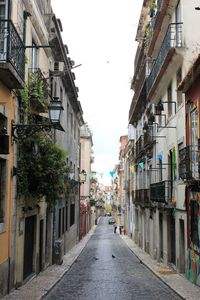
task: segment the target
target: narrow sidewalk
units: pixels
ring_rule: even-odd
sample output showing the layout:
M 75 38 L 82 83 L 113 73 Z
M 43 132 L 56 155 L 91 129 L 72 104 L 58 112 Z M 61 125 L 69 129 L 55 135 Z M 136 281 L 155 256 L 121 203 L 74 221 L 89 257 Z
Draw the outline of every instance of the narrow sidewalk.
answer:
M 8 295 L 7 295 L 1 299 L 3 300 L 38 300 L 42 299 L 45 295 L 50 290 L 60 281 L 63 276 L 70 268 L 74 262 L 80 254 L 94 232 L 97 226 L 93 226 L 93 227 L 85 237 L 78 243 L 63 257 L 63 261 L 62 265 L 52 265 L 36 276 L 30 281 L 25 284 L 19 288 L 13 291 Z
M 181 297 L 184 299 L 191 300 L 199 300 L 200 298 L 200 288 L 197 286 L 188 281 L 185 277 L 179 274 L 177 274 L 175 270 L 174 270 L 162 263 L 158 263 L 157 261 L 152 259 L 149 254 L 148 254 L 138 247 L 132 239 L 125 235 L 121 235 L 121 237 L 130 249 L 143 264 L 149 269 L 159 278 L 172 289 Z

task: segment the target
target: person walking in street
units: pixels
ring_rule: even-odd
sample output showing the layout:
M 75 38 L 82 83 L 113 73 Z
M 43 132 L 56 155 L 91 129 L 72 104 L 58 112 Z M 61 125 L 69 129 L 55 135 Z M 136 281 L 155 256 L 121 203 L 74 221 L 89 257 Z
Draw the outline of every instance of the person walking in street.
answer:
M 115 223 L 113 224 L 114 230 L 115 235 L 116 234 L 117 226 L 117 224 Z

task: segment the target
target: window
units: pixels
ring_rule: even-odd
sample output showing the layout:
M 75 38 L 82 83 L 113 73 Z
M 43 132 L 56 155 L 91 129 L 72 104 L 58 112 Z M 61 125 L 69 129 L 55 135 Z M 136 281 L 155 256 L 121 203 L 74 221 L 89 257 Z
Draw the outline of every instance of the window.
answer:
M 168 116 L 169 118 L 172 114 L 172 83 L 170 83 L 169 87 L 168 85 L 167 94 L 168 109 Z
M 24 35 L 24 21 L 25 23 L 23 14 L 24 12 L 24 8 L 22 0 L 18 0 L 17 18 L 18 27 L 18 31 L 21 38 L 23 41 Z
M 61 86 L 60 89 L 60 100 L 63 101 L 63 90 Z
M 62 234 L 64 234 L 65 230 L 65 209 L 63 206 L 62 211 Z
M 76 130 L 77 132 L 76 125 L 76 120 L 74 120 L 74 139 L 76 139 Z
M 7 50 L 6 47 L 7 34 L 5 29 L 2 28 L 6 25 L 5 24 L 0 26 L 2 27 L 1 30 L 0 47 L 0 59 L 6 59 L 6 54 Z M 2 1 L 0 0 L 0 19 L 4 19 L 3 20 L 7 19 L 7 1 Z
M 159 181 L 161 182 L 163 179 L 162 169 L 163 167 L 162 163 L 162 159 L 158 159 L 159 175 Z
M 6 160 L 2 159 L 0 159 L 0 223 L 2 223 L 4 222 L 5 214 L 5 204 L 6 188 Z
M 33 69 L 37 69 L 38 67 L 38 56 L 39 52 L 37 48 L 35 47 L 37 46 L 35 42 L 33 40 L 32 43 L 32 47 L 33 47 L 31 51 L 32 51 L 31 54 L 31 68 Z
M 66 202 L 65 213 L 65 229 L 67 232 L 68 228 L 68 205 Z
M 70 207 L 70 226 L 72 226 L 75 222 L 75 204 L 71 204 Z
M 73 134 L 73 114 L 71 112 L 70 117 L 70 122 L 71 134 Z
M 62 214 L 62 210 L 60 207 L 59 211 L 59 215 L 58 226 L 58 238 L 62 237 L 61 236 L 61 224 Z
M 190 128 L 191 146 L 191 165 L 192 177 L 197 178 L 199 178 L 199 161 L 198 140 L 198 135 L 199 137 L 198 130 L 198 119 L 199 117 L 197 108 L 195 107 L 190 113 Z
M 177 73 L 176 76 L 176 80 L 177 88 L 178 86 L 182 80 L 182 68 L 180 68 Z M 183 95 L 182 97 L 182 92 L 177 90 L 177 104 L 179 107 L 182 103 Z
M 199 209 L 199 205 L 197 201 L 195 200 L 190 200 L 190 227 L 191 225 L 190 236 L 191 240 L 195 245 L 199 247 L 199 242 L 198 225 L 198 219 L 199 219 L 198 215 Z
M 176 47 L 181 47 L 182 45 L 182 30 L 181 23 L 180 25 L 182 19 L 181 16 L 181 8 L 180 1 L 179 1 L 176 7 Z
M 4 19 L 3 20 L 7 19 L 7 3 L 8 5 L 7 0 L 2 1 L 2 0 L 0 2 L 0 19 Z
M 69 113 L 70 107 L 69 109 L 69 105 L 67 102 L 67 121 L 68 125 L 67 123 L 69 129 L 70 123 L 70 111 Z
M 57 97 L 57 82 L 55 80 L 54 85 L 54 97 Z

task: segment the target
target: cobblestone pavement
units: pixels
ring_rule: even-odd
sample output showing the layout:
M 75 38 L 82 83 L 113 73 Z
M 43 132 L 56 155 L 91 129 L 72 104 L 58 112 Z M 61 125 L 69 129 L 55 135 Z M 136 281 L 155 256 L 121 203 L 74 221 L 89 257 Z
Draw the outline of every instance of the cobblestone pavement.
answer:
M 46 300 L 64 299 L 73 300 L 108 300 L 133 300 L 160 299 L 170 300 L 182 299 L 160 280 L 137 258 L 119 235 L 113 233 L 113 227 L 107 224 L 107 218 L 101 218 L 95 232 L 80 255 L 70 269 L 53 289 L 45 297 Z

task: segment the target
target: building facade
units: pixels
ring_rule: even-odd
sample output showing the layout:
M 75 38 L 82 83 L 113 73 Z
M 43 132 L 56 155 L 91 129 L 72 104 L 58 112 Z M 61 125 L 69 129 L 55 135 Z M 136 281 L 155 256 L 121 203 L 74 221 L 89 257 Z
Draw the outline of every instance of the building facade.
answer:
M 180 273 L 186 273 L 187 255 L 187 229 L 188 215 L 185 195 L 187 190 L 185 182 L 180 174 L 179 165 L 182 153 L 187 143 L 186 129 L 187 125 L 187 114 L 185 110 L 185 97 L 178 88 L 198 54 L 198 50 L 195 45 L 196 36 L 192 35 L 192 26 L 199 23 L 199 17 L 192 3 L 185 1 L 158 1 L 152 5 L 152 1 L 144 1 L 140 17 L 136 38 L 138 46 L 135 58 L 135 70 L 132 85 L 134 93 L 129 113 L 129 123 L 133 125 L 136 131 L 134 161 L 135 159 L 135 188 L 133 198 L 133 202 L 135 206 L 135 239 L 138 244 L 155 259 L 171 265 Z
M 16 0 L 18 1 L 6 0 L 0 2 L 0 135 L 0 250 L 0 297 L 6 294 L 13 288 L 21 285 L 54 262 L 61 263 L 63 254 L 75 245 L 79 239 L 79 203 L 80 197 L 78 188 L 80 168 L 80 127 L 84 124 L 83 113 L 78 97 L 78 89 L 75 85 L 75 76 L 72 71 L 74 62 L 69 58 L 67 46 L 63 42 L 61 37 L 62 25 L 53 13 L 50 1 L 46 0 Z M 47 178 L 60 180 L 55 190 L 61 189 L 60 195 L 56 192 L 53 200 L 45 196 L 45 183 Z M 48 168 L 50 162 L 54 168 L 58 161 L 63 165 L 63 176 L 59 176 L 54 169 L 54 173 Z M 40 161 L 45 169 L 46 179 L 38 173 L 38 165 L 33 167 L 32 162 L 37 163 L 43 154 L 44 159 Z M 50 120 L 48 111 L 54 102 L 54 114 Z M 53 119 L 57 114 L 58 110 L 62 109 L 61 118 L 58 122 Z M 23 173 L 27 168 L 28 163 L 33 174 Z M 38 191 L 38 187 L 44 179 L 42 191 Z M 31 160 L 27 163 L 21 159 L 27 157 Z M 49 190 L 53 189 L 53 184 L 49 181 Z M 56 159 L 50 160 L 51 156 L 58 155 Z M 73 178 L 67 177 L 70 172 L 73 173 Z M 48 166 L 44 165 L 48 160 Z M 31 182 L 30 178 L 35 178 Z
M 87 124 L 85 124 L 81 127 L 80 136 L 81 158 L 81 164 L 80 162 L 81 170 L 81 171 L 85 170 L 86 176 L 86 181 L 82 184 L 80 186 L 80 203 L 81 207 L 80 214 L 80 238 L 82 238 L 91 228 L 94 224 L 95 220 L 94 211 L 91 207 L 93 203 L 90 202 L 90 190 L 91 186 L 90 182 L 91 176 L 91 165 L 93 162 L 93 148 L 92 150 L 93 145 L 92 134 Z

